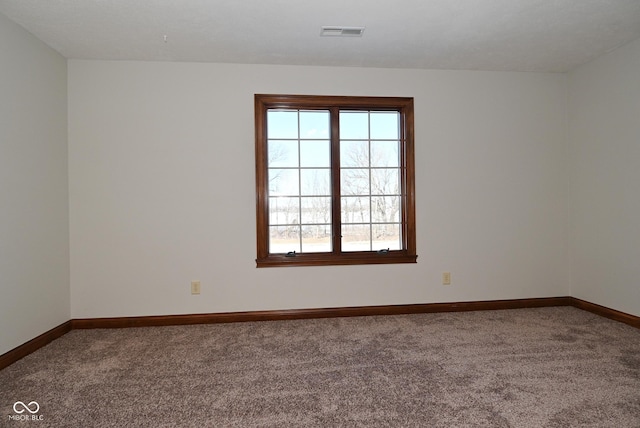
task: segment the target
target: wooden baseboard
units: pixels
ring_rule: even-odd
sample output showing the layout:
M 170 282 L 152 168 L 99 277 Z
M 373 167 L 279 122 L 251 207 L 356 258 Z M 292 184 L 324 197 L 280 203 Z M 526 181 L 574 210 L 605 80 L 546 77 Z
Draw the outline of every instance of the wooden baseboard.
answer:
M 576 298 L 571 297 L 572 305 L 573 306 L 580 309 L 585 310 L 604 317 L 627 324 L 640 329 L 640 317 L 629 314 L 592 303 Z
M 488 310 L 511 309 L 558 306 L 571 306 L 571 297 L 553 297 L 545 298 L 446 303 L 394 305 L 355 307 L 308 309 L 241 312 L 155 316 L 108 318 L 74 319 L 72 323 L 72 329 L 103 328 L 116 328 L 158 326 L 220 323 L 321 318 L 408 314 Z
M 17 361 L 67 333 L 72 329 L 72 321 L 68 321 L 48 331 L 2 355 L 0 355 L 0 370 L 12 364 Z
M 355 307 L 308 309 L 238 312 L 203 314 L 127 317 L 78 319 L 72 319 L 16 348 L 0 356 L 0 370 L 8 366 L 65 334 L 73 329 L 116 328 L 181 325 L 261 321 L 268 321 L 300 319 L 409 314 L 490 310 L 533 308 L 559 306 L 571 306 L 636 327 L 640 329 L 640 317 L 628 314 L 572 297 L 559 297 L 447 303 L 414 304 Z

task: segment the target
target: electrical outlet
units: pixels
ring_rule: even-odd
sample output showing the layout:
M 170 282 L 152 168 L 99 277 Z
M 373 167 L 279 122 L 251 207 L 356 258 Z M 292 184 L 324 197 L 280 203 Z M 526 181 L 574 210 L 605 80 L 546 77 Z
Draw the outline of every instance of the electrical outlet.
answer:
M 450 285 L 451 283 L 451 273 L 449 272 L 443 272 L 442 275 L 442 284 L 445 285 Z
M 201 290 L 201 284 L 199 280 L 193 280 L 195 281 L 191 281 L 191 294 L 195 295 L 200 294 Z

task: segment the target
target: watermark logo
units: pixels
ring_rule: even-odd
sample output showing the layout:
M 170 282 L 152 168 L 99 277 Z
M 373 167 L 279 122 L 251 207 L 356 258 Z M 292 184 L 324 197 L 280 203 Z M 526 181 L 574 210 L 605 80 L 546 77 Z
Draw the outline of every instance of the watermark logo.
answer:
M 43 420 L 43 415 L 36 414 L 40 411 L 39 403 L 35 401 L 32 401 L 27 404 L 21 401 L 16 401 L 13 406 L 14 415 L 9 415 L 9 420 L 18 420 L 22 421 L 27 420 L 31 420 L 35 421 L 39 420 Z
M 27 405 L 20 401 L 18 401 L 13 405 L 13 409 L 15 413 L 22 414 L 25 410 L 32 414 L 38 413 L 39 409 L 39 405 L 36 401 L 32 401 Z M 34 410 L 30 410 L 32 405 L 34 405 Z

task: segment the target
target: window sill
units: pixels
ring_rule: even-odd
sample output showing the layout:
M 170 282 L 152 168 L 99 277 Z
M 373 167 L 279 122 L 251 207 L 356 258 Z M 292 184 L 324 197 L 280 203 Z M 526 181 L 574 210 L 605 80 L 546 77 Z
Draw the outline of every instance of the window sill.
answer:
M 399 251 L 382 254 L 369 252 L 364 252 L 344 253 L 340 255 L 317 253 L 297 254 L 293 257 L 287 256 L 283 254 L 275 254 L 262 258 L 256 259 L 256 268 L 275 267 L 318 266 L 345 265 L 386 264 L 416 263 L 418 255 L 409 255 L 405 252 Z

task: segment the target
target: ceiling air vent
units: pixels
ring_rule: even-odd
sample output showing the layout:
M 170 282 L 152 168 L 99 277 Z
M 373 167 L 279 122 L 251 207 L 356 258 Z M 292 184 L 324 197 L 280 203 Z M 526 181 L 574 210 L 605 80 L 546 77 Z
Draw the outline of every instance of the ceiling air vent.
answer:
M 321 36 L 326 37 L 361 37 L 364 31 L 364 27 L 353 27 L 331 26 L 322 26 L 321 29 Z

